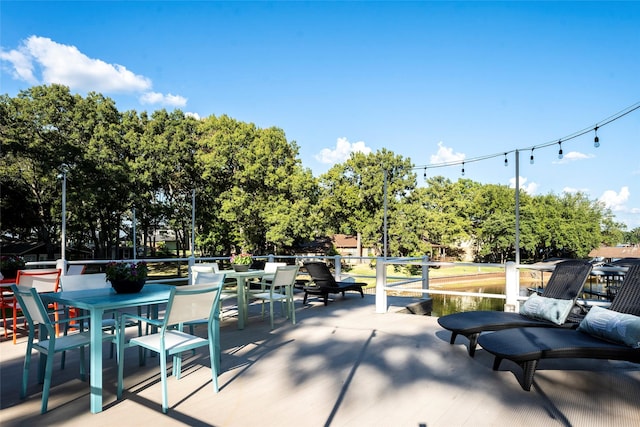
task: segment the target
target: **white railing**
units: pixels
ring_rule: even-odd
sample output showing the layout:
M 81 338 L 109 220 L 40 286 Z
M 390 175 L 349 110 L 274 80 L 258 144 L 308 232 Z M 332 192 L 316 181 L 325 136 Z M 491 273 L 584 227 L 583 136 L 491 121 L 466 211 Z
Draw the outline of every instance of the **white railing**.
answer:
M 517 265 L 514 261 L 503 264 L 487 263 L 437 262 L 429 261 L 428 257 L 413 258 L 349 257 L 335 256 L 270 255 L 254 257 L 257 259 L 272 262 L 276 260 L 283 261 L 292 261 L 298 264 L 308 260 L 333 261 L 336 280 L 342 280 L 346 277 L 375 279 L 375 312 L 386 313 L 388 309 L 387 295 L 391 292 L 395 295 L 410 294 L 420 294 L 424 296 L 441 294 L 442 295 L 504 299 L 504 311 L 518 312 L 520 302 L 526 299 L 520 292 L 520 270 L 552 271 L 553 267 L 524 264 Z M 505 279 L 505 293 L 468 292 L 443 289 L 430 289 L 430 268 L 447 267 L 451 266 L 495 267 L 504 269 Z M 190 282 L 190 266 L 198 262 L 229 262 L 229 257 L 189 257 L 187 258 L 164 258 L 115 260 L 121 262 L 178 263 L 185 264 L 185 276 L 165 279 L 150 279 L 147 283 L 161 283 L 184 284 Z M 376 262 L 376 275 L 342 274 L 342 263 L 345 259 L 349 261 L 363 261 Z M 74 261 L 58 260 L 52 261 L 28 262 L 27 266 L 48 267 L 54 265 L 65 273 L 68 265 L 81 264 L 88 265 L 103 265 L 114 260 L 84 260 Z M 421 275 L 413 277 L 399 276 L 389 276 L 386 269 L 391 265 L 411 265 L 421 268 Z M 595 267 L 591 273 L 595 276 L 603 276 L 625 274 L 627 267 Z M 406 287 L 413 283 L 420 283 L 419 287 Z M 592 304 L 604 304 L 600 301 L 588 300 Z

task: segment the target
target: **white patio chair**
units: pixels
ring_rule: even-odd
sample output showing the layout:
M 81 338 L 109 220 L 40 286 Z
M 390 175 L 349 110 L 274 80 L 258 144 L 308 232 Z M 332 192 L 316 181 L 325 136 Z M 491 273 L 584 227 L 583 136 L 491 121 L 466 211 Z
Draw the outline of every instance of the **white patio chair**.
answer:
M 261 293 L 253 294 L 254 299 L 262 300 L 262 316 L 264 317 L 265 304 L 268 300 L 270 308 L 270 317 L 271 329 L 274 329 L 274 318 L 273 307 L 274 301 L 282 301 L 283 312 L 286 307 L 286 317 L 290 319 L 295 325 L 295 307 L 293 297 L 293 289 L 299 268 L 297 265 L 278 267 L 271 283 L 265 291 Z
M 205 284 L 179 287 L 172 288 L 166 308 L 164 319 L 156 320 L 127 314 L 123 314 L 123 320 L 128 319 L 143 321 L 160 328 L 160 332 L 133 338 L 129 341 L 129 346 L 136 346 L 159 353 L 162 390 L 162 412 L 167 414 L 168 408 L 167 381 L 167 356 L 173 356 L 173 374 L 178 380 L 180 377 L 183 352 L 208 345 L 214 392 L 218 393 L 218 375 L 220 367 L 220 356 L 218 306 L 222 288 L 222 284 L 214 285 Z M 186 323 L 203 319 L 207 318 L 207 339 L 182 332 L 182 326 Z M 124 360 L 124 330 L 119 335 L 119 354 L 117 396 L 121 399 L 123 386 Z

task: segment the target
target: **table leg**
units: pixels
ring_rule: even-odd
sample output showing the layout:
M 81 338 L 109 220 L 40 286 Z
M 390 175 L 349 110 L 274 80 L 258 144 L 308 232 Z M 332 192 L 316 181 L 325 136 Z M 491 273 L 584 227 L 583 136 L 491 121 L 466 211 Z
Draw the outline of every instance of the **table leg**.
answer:
M 245 292 L 246 278 L 242 277 L 237 277 L 237 292 L 238 314 L 238 329 L 244 329 L 245 319 L 247 316 L 247 308 Z
M 103 344 L 102 341 L 102 318 L 105 310 L 94 308 L 90 313 L 90 363 L 90 387 L 91 413 L 97 413 L 102 411 L 102 353 Z

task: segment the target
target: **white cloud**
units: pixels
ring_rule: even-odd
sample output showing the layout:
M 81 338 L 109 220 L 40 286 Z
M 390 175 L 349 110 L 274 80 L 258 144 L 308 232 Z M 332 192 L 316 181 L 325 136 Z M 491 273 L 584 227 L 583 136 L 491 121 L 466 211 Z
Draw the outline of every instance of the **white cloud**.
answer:
M 90 58 L 81 52 L 74 46 L 57 43 L 48 38 L 33 35 L 24 40 L 17 49 L 9 51 L 0 51 L 0 58 L 5 68 L 9 67 L 12 75 L 16 79 L 25 81 L 30 84 L 62 84 L 73 90 L 86 91 L 94 91 L 106 94 L 113 93 L 142 93 L 140 100 L 144 103 L 154 103 L 173 106 L 182 106 L 186 105 L 186 99 L 180 96 L 170 94 L 166 95 L 150 92 L 152 85 L 151 80 L 144 76 L 136 74 L 119 64 L 110 64 L 99 59 Z
M 629 187 L 623 186 L 618 194 L 613 190 L 608 190 L 603 193 L 599 200 L 604 203 L 606 207 L 611 209 L 613 211 L 623 211 L 627 209 L 625 205 L 629 198 L 630 194 Z
M 194 118 L 197 120 L 201 120 L 201 118 L 199 114 L 198 113 L 190 112 L 185 112 L 185 116 L 189 117 L 193 117 Z
M 433 164 L 447 163 L 463 161 L 465 158 L 465 154 L 461 153 L 453 153 L 453 149 L 448 147 L 444 146 L 442 142 L 438 142 L 438 150 L 435 155 L 431 155 L 430 159 L 430 163 Z
M 182 107 L 186 105 L 187 99 L 183 97 L 175 95 L 169 94 L 165 95 L 160 93 L 154 92 L 148 92 L 141 95 L 139 99 L 142 104 L 153 104 L 166 105 L 176 107 Z
M 570 187 L 564 187 L 562 191 L 565 193 L 582 193 L 587 194 L 589 193 L 589 189 L 587 188 L 582 188 L 582 189 Z
M 536 193 L 539 186 L 537 183 L 533 182 L 527 184 L 528 179 L 521 176 L 519 178 L 519 183 L 520 189 L 525 191 L 528 194 L 532 195 Z M 515 178 L 511 178 L 509 181 L 510 183 L 510 188 L 515 188 Z
M 561 164 L 570 162 L 575 161 L 587 159 L 596 157 L 592 154 L 588 154 L 582 153 L 576 151 L 573 151 L 566 153 L 563 158 L 564 159 L 559 159 L 553 162 L 555 164 Z
M 352 152 L 361 152 L 365 154 L 371 153 L 371 148 L 366 146 L 365 141 L 360 141 L 353 143 L 349 142 L 346 137 L 337 138 L 336 146 L 333 150 L 328 148 L 322 149 L 320 153 L 314 157 L 322 163 L 329 164 L 339 163 L 346 161 L 350 156 Z

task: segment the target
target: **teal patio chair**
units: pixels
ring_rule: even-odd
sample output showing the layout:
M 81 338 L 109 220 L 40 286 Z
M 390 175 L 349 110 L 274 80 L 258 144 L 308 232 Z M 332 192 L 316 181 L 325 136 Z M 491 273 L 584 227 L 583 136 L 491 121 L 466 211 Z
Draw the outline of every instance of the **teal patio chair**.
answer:
M 159 354 L 162 389 L 162 412 L 167 414 L 168 408 L 167 381 L 167 356 L 173 356 L 173 374 L 178 380 L 181 376 L 182 353 L 191 350 L 204 346 L 209 346 L 210 362 L 214 392 L 218 392 L 218 375 L 220 368 L 220 356 L 218 307 L 222 285 L 216 285 L 205 284 L 172 288 L 166 308 L 164 319 L 151 319 L 127 314 L 123 314 L 121 325 L 125 323 L 128 318 L 146 322 L 161 329 L 156 333 L 133 338 L 128 342 L 128 347 L 138 346 Z M 183 325 L 193 321 L 198 321 L 207 317 L 207 338 L 202 338 L 182 331 Z M 124 367 L 124 331 L 120 331 L 119 336 L 119 355 L 117 397 L 122 398 Z
M 65 319 L 58 322 L 52 322 L 36 288 L 27 288 L 13 285 L 12 289 L 17 300 L 21 307 L 28 324 L 28 339 L 24 363 L 22 387 L 20 397 L 26 398 L 32 350 L 40 351 L 39 382 L 43 383 L 41 413 L 47 412 L 49 393 L 52 379 L 54 354 L 74 349 L 80 349 L 80 372 L 81 380 L 85 381 L 86 373 L 84 351 L 84 347 L 89 345 L 90 337 L 88 332 L 78 333 L 56 337 L 55 330 L 56 323 L 62 323 L 69 320 Z M 39 324 L 38 341 L 35 341 L 36 331 L 34 326 Z M 112 335 L 104 334 L 103 339 L 112 340 Z

